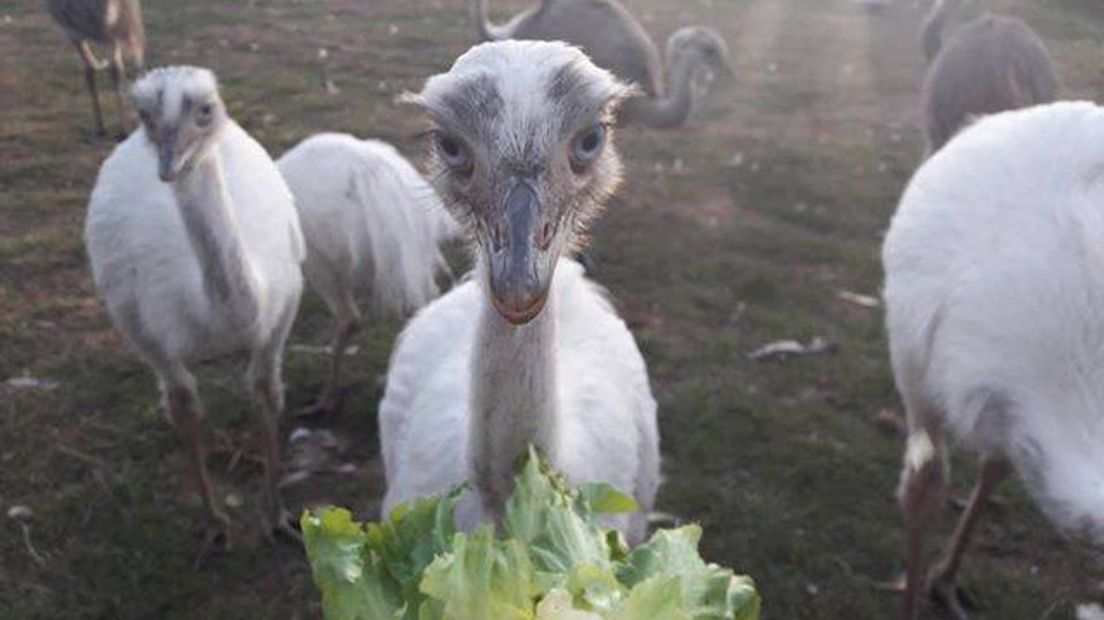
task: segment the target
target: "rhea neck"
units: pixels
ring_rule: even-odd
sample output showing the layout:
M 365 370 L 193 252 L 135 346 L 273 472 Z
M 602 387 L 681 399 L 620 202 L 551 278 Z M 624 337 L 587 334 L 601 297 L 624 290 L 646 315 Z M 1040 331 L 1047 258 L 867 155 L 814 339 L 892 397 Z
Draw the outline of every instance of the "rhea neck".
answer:
M 206 149 L 189 168 L 181 172 L 170 185 L 177 202 L 191 247 L 198 261 L 203 280 L 203 288 L 212 310 L 238 328 L 248 328 L 256 320 L 258 311 L 257 283 L 242 236 L 238 220 L 224 176 L 218 144 Z
M 488 13 L 487 0 L 472 0 L 471 13 L 480 37 L 484 41 L 498 41 L 513 38 L 520 25 L 529 18 L 542 12 L 551 4 L 553 0 L 541 0 L 537 6 L 527 9 L 516 15 L 506 23 L 499 25 L 491 22 Z
M 472 352 L 472 409 L 469 453 L 472 460 L 472 481 L 486 510 L 496 518 L 500 516 L 505 500 L 510 496 L 519 464 L 532 444 L 546 458 L 555 456 L 557 448 L 558 404 L 556 361 L 555 296 L 551 289 L 544 309 L 531 322 L 518 326 L 508 323 L 493 306 L 485 279 L 485 266 L 481 266 L 481 305 Z
M 668 72 L 666 88 L 663 96 L 652 98 L 637 97 L 629 100 L 626 104 L 627 115 L 648 126 L 660 128 L 674 127 L 685 123 L 692 110 L 693 97 L 691 80 L 700 61 L 697 57 L 687 54 L 681 54 L 668 59 Z

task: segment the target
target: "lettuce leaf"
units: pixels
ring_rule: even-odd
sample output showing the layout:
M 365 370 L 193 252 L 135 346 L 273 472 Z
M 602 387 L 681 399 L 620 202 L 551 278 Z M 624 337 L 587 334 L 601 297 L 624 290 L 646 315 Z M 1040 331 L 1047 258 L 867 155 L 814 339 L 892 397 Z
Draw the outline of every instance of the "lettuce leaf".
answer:
M 441 497 L 420 499 L 397 508 L 382 522 L 363 525 L 355 522 L 347 510 L 329 507 L 306 513 L 302 519 L 304 538 L 315 581 L 321 591 L 325 620 L 653 620 L 757 620 L 761 603 L 751 579 L 703 560 L 697 551 L 702 532 L 696 524 L 658 532 L 646 543 L 630 551 L 616 531 L 602 528 L 598 516 L 636 511 L 635 501 L 605 484 L 588 484 L 572 489 L 531 451 L 529 460 L 517 478 L 515 492 L 506 505 L 497 535 L 492 525 L 483 526 L 469 535 L 455 531 L 455 508 L 465 490 L 460 487 Z
M 322 594 L 326 620 L 389 620 L 402 618 L 403 601 L 398 583 L 390 578 L 380 558 L 367 551 L 362 526 L 353 522 L 351 513 L 345 509 L 329 508 L 315 514 L 304 514 L 301 523 L 305 543 L 308 549 L 314 579 Z
M 437 558 L 427 569 L 421 584 L 422 591 L 433 600 L 431 617 L 447 620 L 466 620 L 480 618 L 510 620 L 534 620 L 534 602 L 542 592 L 534 581 L 534 573 L 524 546 L 515 540 L 495 540 L 491 526 L 480 527 L 471 537 L 459 533 L 455 538 L 452 551 Z

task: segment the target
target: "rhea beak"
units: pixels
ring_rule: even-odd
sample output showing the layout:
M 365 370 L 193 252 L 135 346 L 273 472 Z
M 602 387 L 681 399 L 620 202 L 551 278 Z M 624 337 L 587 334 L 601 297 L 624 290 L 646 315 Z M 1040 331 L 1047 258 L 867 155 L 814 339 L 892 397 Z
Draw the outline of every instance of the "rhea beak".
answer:
M 174 130 L 164 133 L 161 137 L 161 141 L 157 146 L 158 152 L 159 176 L 162 181 L 168 183 L 174 181 L 179 171 L 176 162 L 176 154 L 177 134 Z
M 484 239 L 483 243 L 489 264 L 489 284 L 492 303 L 501 316 L 513 325 L 522 325 L 534 319 L 544 307 L 555 266 L 555 258 L 550 251 L 550 226 L 546 226 L 541 202 L 529 179 L 515 178 L 500 208 L 488 224 L 490 239 Z

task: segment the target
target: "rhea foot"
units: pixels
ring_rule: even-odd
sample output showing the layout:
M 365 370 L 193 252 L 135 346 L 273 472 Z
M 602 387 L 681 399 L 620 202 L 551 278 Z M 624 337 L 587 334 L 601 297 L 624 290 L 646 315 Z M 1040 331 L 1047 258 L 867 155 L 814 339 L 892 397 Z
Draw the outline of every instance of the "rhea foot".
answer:
M 341 409 L 345 388 L 335 386 L 331 386 L 326 388 L 325 392 L 317 398 L 315 402 L 300 409 L 291 414 L 293 419 L 325 419 L 333 416 L 337 416 Z
M 278 541 L 286 542 L 298 545 L 303 545 L 302 534 L 300 530 L 299 522 L 285 507 L 281 506 L 275 511 L 272 523 L 266 529 L 266 535 L 270 542 L 274 543 Z
M 956 584 L 953 578 L 944 565 L 940 564 L 935 567 L 928 577 L 927 584 L 928 595 L 930 599 L 946 610 L 954 620 L 970 620 L 970 611 L 976 611 L 979 607 L 968 592 Z
M 925 588 L 927 598 L 946 611 L 953 620 L 970 620 L 970 613 L 978 610 L 979 606 L 969 592 L 957 585 L 954 581 L 944 578 L 944 571 L 937 567 L 929 576 Z M 895 594 L 904 595 L 907 588 L 906 577 L 902 575 L 891 582 L 884 582 L 876 585 L 877 589 Z
M 231 531 L 232 523 L 228 516 L 220 510 L 212 509 L 205 518 L 205 522 L 201 527 L 201 535 L 203 539 L 199 553 L 194 563 L 194 567 L 198 569 L 209 555 L 220 552 L 224 553 L 231 550 L 233 541 Z

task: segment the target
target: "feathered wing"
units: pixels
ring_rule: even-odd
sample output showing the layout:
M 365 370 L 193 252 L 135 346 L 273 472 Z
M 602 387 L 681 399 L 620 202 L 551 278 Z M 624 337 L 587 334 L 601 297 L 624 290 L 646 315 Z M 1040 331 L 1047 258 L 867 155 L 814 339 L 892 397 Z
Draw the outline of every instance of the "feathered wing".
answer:
M 379 407 L 379 426 L 381 450 L 388 484 L 384 505 L 384 515 L 400 503 L 419 496 L 442 492 L 468 478 L 467 448 L 470 405 L 471 355 L 477 317 L 481 309 L 481 292 L 477 283 L 469 278 L 417 313 L 407 324 L 397 341 L 389 366 L 385 393 Z
M 377 141 L 364 141 L 359 150 L 361 165 L 353 184 L 361 201 L 378 207 L 365 210 L 365 223 L 370 239 L 369 245 L 375 270 L 373 292 L 376 303 L 397 312 L 419 308 L 440 294 L 435 275 L 448 269 L 438 245 L 457 231 L 435 191 L 412 165 L 391 145 Z
M 604 481 L 637 498 L 643 513 L 616 522 L 633 540 L 639 540 L 644 528 L 643 512 L 651 510 L 659 480 L 659 454 L 655 410 L 644 362 L 632 336 L 598 287 L 585 279 L 581 265 L 562 259 L 556 273 L 553 293 L 557 324 L 557 348 L 561 428 L 559 453 L 550 457 L 572 482 Z M 467 478 L 472 350 L 476 320 L 486 302 L 477 282 L 470 280 L 458 286 L 414 317 L 401 335 L 391 362 L 386 393 L 380 407 L 380 434 L 389 487 L 383 510 L 420 495 L 438 493 Z M 460 514 L 461 522 L 475 521 Z
M 642 509 L 639 527 L 643 527 L 643 514 L 652 509 L 659 480 L 659 455 L 656 410 L 644 360 L 632 335 L 608 299 L 606 290 L 586 278 L 582 266 L 575 262 L 564 260 L 557 269 L 558 352 L 562 419 L 560 465 L 573 482 L 606 482 L 635 497 Z
M 354 279 L 345 286 L 357 289 L 370 285 L 374 302 L 380 307 L 400 313 L 422 306 L 439 293 L 436 275 L 447 268 L 438 244 L 458 231 L 434 191 L 419 173 L 390 145 L 377 141 L 362 141 L 344 134 L 321 134 L 307 139 L 280 158 L 278 166 L 294 192 L 313 261 L 321 263 L 341 277 Z
M 912 357 L 921 370 L 928 401 L 938 404 L 953 434 L 983 452 L 1005 454 L 1011 459 L 1041 508 L 1062 530 L 1085 530 L 1104 541 L 1104 453 L 1098 448 L 1104 436 L 1104 352 L 1101 326 L 1104 315 L 1104 258 L 1099 248 L 1104 228 L 1099 206 L 1104 203 L 1104 111 L 1088 103 L 1061 103 L 992 116 L 978 122 L 936 154 L 913 178 L 895 218 L 885 245 L 887 319 L 894 358 Z

